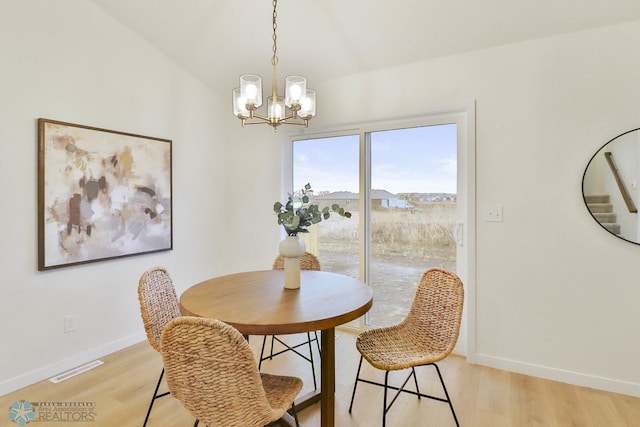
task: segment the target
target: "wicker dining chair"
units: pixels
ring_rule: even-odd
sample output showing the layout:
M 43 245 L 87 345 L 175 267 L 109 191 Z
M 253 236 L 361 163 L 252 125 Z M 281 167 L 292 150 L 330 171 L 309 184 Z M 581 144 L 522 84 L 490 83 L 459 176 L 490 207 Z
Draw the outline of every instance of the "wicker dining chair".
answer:
M 313 381 L 314 385 L 314 390 L 317 389 L 317 382 L 316 378 L 312 347 L 312 342 L 315 341 L 320 355 L 320 348 L 317 331 L 313 331 L 313 338 L 311 332 L 307 332 L 307 340 L 295 345 L 289 345 L 277 336 L 271 336 L 271 343 L 270 352 L 266 357 L 264 353 L 268 336 L 264 336 L 259 361 L 258 369 L 261 369 L 262 362 L 266 360 L 270 360 L 275 356 L 291 351 L 311 363 Z M 300 258 L 300 270 L 321 270 L 320 262 L 316 256 L 306 251 Z M 284 270 L 284 257 L 280 254 L 274 261 L 272 270 Z M 308 346 L 309 350 L 309 355 L 308 357 L 303 353 L 297 350 L 303 346 Z M 277 341 L 284 349 L 274 353 L 274 346 Z
M 167 323 L 180 315 L 179 304 L 173 282 L 166 269 L 159 267 L 154 267 L 144 272 L 139 280 L 138 289 L 138 296 L 142 318 L 146 334 L 149 342 L 154 349 L 160 353 L 161 349 L 160 337 L 163 329 Z M 163 367 L 152 397 L 144 422 L 143 427 L 146 426 L 153 406 L 156 399 L 168 395 L 170 392 L 158 393 L 164 374 L 164 369 Z
M 358 381 L 384 387 L 383 416 L 382 426 L 386 426 L 386 414 L 398 397 L 403 392 L 444 402 L 448 403 L 457 426 L 459 426 L 458 420 L 441 374 L 436 362 L 443 360 L 452 352 L 458 338 L 463 308 L 464 293 L 462 281 L 454 273 L 439 269 L 430 269 L 424 273 L 417 287 L 408 315 L 397 325 L 369 330 L 362 333 L 357 337 L 356 346 L 361 355 L 349 409 L 351 413 Z M 424 365 L 431 365 L 435 367 L 446 398 L 438 397 L 424 394 L 419 391 L 415 368 Z M 360 378 L 363 357 L 375 368 L 386 371 L 384 384 Z M 389 371 L 402 370 L 411 368 L 411 372 L 400 387 L 391 386 L 388 382 Z M 387 407 L 387 389 L 398 390 L 390 403 Z M 404 388 L 412 376 L 414 380 L 416 391 L 408 390 Z
M 264 426 L 280 419 L 291 406 L 297 427 L 298 423 L 294 400 L 303 385 L 302 380 L 296 377 L 261 374 L 256 367 L 255 358 L 247 341 L 238 330 L 216 319 L 185 316 L 173 320 L 167 324 L 161 338 L 162 355 L 166 373 L 167 384 L 172 396 L 178 399 L 191 414 L 208 426 L 239 427 Z

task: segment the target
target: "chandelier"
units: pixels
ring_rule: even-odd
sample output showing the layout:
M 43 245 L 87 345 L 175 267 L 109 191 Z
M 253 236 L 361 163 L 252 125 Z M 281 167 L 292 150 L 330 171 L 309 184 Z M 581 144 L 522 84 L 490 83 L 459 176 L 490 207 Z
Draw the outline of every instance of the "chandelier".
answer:
M 278 0 L 273 0 L 273 54 L 271 62 L 273 71 L 272 86 L 272 95 L 268 98 L 267 107 L 267 116 L 258 114 L 257 109 L 262 106 L 262 80 L 260 76 L 252 74 L 248 74 L 240 76 L 240 87 L 233 90 L 233 114 L 242 121 L 242 126 L 254 124 L 269 124 L 276 132 L 278 126 L 284 124 L 308 126 L 308 122 L 316 113 L 316 91 L 306 87 L 306 78 L 301 76 L 287 76 L 285 80 L 285 97 L 279 96 L 277 92 L 276 68 L 278 63 L 277 50 L 276 20 L 277 16 L 276 9 Z

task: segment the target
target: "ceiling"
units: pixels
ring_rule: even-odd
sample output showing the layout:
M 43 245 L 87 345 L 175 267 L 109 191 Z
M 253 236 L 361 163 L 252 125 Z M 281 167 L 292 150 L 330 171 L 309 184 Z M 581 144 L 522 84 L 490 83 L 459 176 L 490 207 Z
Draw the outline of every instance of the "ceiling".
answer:
M 640 19 L 640 0 L 402 0 L 281 0 L 278 4 L 278 84 L 282 86 L 285 74 L 305 75 L 312 89 L 315 82 L 347 75 L 532 39 Z M 232 88 L 238 86 L 238 75 L 251 73 L 260 74 L 270 88 L 272 44 L 272 2 L 267 0 L 91 0 L 96 4 L 213 89 L 230 96 Z

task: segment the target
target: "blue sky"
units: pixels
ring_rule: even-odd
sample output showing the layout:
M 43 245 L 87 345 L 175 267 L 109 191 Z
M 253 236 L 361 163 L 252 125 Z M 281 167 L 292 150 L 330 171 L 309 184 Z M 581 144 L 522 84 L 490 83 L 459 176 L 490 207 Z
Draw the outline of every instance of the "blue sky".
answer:
M 376 132 L 371 133 L 372 175 L 372 188 L 386 190 L 393 193 L 414 192 L 435 192 L 457 193 L 456 173 L 457 167 L 456 124 L 441 125 Z M 294 189 L 302 188 L 309 181 L 315 191 L 347 191 L 358 192 L 359 142 L 358 135 L 296 141 L 293 148 L 294 168 Z

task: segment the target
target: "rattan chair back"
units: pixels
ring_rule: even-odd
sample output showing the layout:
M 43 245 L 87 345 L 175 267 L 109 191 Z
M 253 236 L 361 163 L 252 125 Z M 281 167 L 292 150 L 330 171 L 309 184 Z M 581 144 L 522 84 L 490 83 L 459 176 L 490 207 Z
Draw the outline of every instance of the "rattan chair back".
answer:
M 408 315 L 400 323 L 391 326 L 368 330 L 360 334 L 356 341 L 356 348 L 372 366 L 384 370 L 399 370 L 440 361 L 449 355 L 457 342 L 462 315 L 464 292 L 462 283 L 455 273 L 435 268 L 424 272 L 414 294 Z
M 318 271 L 321 270 L 320 262 L 316 256 L 309 252 L 305 252 L 300 258 L 300 270 L 314 270 Z M 284 270 L 284 256 L 278 255 L 274 261 L 272 269 L 275 270 Z
M 280 418 L 290 406 L 302 386 L 302 381 L 293 377 L 280 377 L 265 375 L 270 380 L 268 386 L 265 378 L 265 386 L 256 366 L 256 361 L 247 341 L 236 329 L 216 319 L 184 316 L 173 320 L 166 327 L 161 337 L 162 352 L 167 384 L 172 396 L 176 397 L 198 420 L 209 426 L 242 427 L 263 426 Z
M 435 268 L 427 271 L 423 274 L 414 295 L 409 313 L 401 323 L 401 327 L 406 329 L 414 335 L 414 341 L 421 342 L 428 342 L 430 352 L 440 352 L 440 357 L 443 358 L 449 355 L 455 347 L 459 333 L 462 316 L 464 297 L 463 283 L 455 273 Z
M 156 351 L 160 352 L 160 339 L 163 329 L 167 323 L 180 315 L 179 303 L 172 280 L 165 268 L 159 267 L 154 267 L 144 272 L 139 280 L 138 289 L 138 296 L 143 323 L 148 340 L 151 345 Z

